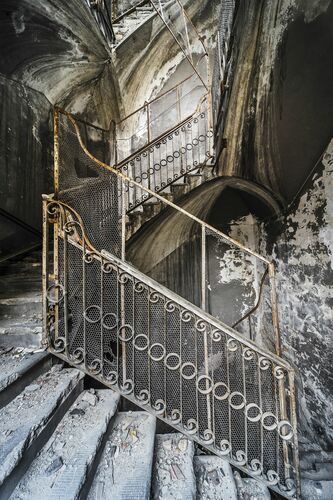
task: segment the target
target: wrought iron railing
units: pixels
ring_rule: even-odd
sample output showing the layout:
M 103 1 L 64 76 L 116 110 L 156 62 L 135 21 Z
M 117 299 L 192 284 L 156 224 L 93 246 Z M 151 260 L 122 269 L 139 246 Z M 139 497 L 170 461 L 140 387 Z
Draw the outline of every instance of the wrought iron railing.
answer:
M 251 314 L 251 311 L 255 312 L 262 298 L 262 281 L 266 282 L 271 298 L 271 310 L 263 311 L 267 317 L 271 316 L 272 326 L 270 344 L 274 346 L 276 353 L 280 354 L 280 343 L 278 327 L 274 280 L 274 267 L 268 260 L 237 242 L 170 201 L 157 192 L 146 187 L 133 178 L 97 159 L 90 151 L 93 146 L 100 156 L 108 158 L 107 154 L 101 150 L 100 144 L 109 144 L 104 139 L 104 133 L 93 128 L 92 133 L 95 140 L 91 142 L 87 128 L 85 128 L 85 140 L 79 127 L 83 125 L 68 113 L 58 110 L 55 114 L 55 131 L 59 130 L 55 155 L 57 161 L 55 191 L 60 193 L 62 200 L 77 211 L 83 219 L 87 234 L 94 247 L 108 250 L 117 256 L 129 259 L 145 272 L 149 272 L 180 248 L 184 248 L 189 240 L 197 247 L 194 251 L 200 271 L 198 278 L 199 288 L 190 299 L 208 311 L 212 296 L 210 289 L 210 281 L 209 250 L 226 263 L 223 274 L 231 278 L 225 282 L 225 289 L 233 290 L 235 273 L 244 275 L 244 283 L 251 283 L 251 293 L 247 287 L 239 291 L 241 298 L 248 304 L 244 311 L 244 316 L 234 318 L 238 325 Z M 146 202 L 152 197 L 159 201 L 166 213 L 166 217 L 160 230 L 173 235 L 169 242 L 147 260 L 138 248 L 134 253 L 126 240 L 126 226 L 129 213 L 140 204 Z M 154 247 L 154 234 L 146 235 L 146 241 L 151 254 Z M 225 312 L 222 304 L 219 308 L 218 317 L 223 320 Z M 177 228 L 174 220 L 177 216 Z
M 286 497 L 293 497 L 297 491 L 295 487 L 297 455 L 296 421 L 294 393 L 294 372 L 287 363 L 243 338 L 236 332 L 141 273 L 124 261 L 105 251 L 97 251 L 88 240 L 82 220 L 76 212 L 62 202 L 46 198 L 44 204 L 45 258 L 44 262 L 45 324 L 46 340 L 49 350 L 107 385 L 249 474 L 263 480 L 270 487 Z M 49 269 L 47 256 L 50 231 L 53 236 L 52 245 L 56 258 Z

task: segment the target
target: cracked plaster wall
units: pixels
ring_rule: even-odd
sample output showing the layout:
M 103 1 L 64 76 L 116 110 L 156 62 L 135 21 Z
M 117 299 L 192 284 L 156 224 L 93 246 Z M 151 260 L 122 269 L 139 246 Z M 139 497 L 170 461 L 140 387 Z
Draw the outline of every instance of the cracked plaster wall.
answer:
M 302 433 L 326 449 L 333 449 L 333 374 L 332 365 L 333 343 L 333 168 L 333 140 L 332 140 L 316 170 L 309 180 L 301 195 L 287 216 L 273 225 L 266 227 L 268 234 L 267 240 L 263 239 L 263 247 L 276 262 L 280 325 L 284 356 L 297 368 L 298 378 L 298 393 L 300 425 Z

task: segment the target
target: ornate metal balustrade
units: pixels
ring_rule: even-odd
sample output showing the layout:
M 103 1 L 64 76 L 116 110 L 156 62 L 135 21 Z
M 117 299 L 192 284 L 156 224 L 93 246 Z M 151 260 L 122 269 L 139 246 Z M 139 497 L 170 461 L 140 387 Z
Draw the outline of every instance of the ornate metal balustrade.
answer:
M 207 99 L 201 103 L 197 112 L 170 131 L 137 152 L 132 156 L 119 164 L 118 168 L 132 179 L 156 193 L 164 191 L 172 184 L 178 181 L 191 172 L 200 171 L 207 162 L 212 159 L 213 132 L 208 127 L 208 120 Z M 139 187 L 134 187 L 133 195 L 128 208 L 132 210 L 151 197 Z
M 247 473 L 263 481 L 271 488 L 287 498 L 299 497 L 294 371 L 284 360 L 257 345 L 206 312 L 207 284 L 207 237 L 222 241 L 247 255 L 246 265 L 256 267 L 259 260 L 274 281 L 274 268 L 267 260 L 236 242 L 119 171 L 94 157 L 87 147 L 80 132 L 80 125 L 71 115 L 57 111 L 55 115 L 55 194 L 44 198 L 44 250 L 43 269 L 45 341 L 50 351 L 94 377 Z M 200 234 L 200 308 L 142 273 L 125 260 L 127 249 L 124 235 L 127 214 L 135 187 L 156 196 L 184 219 L 181 225 L 190 227 L 189 233 L 180 233 L 176 239 L 178 244 L 191 233 Z M 279 353 L 276 311 L 272 312 L 272 327 Z M 101 154 L 101 142 L 95 130 L 87 143 L 94 138 L 93 145 Z M 272 301 L 274 310 L 275 294 L 272 280 Z
M 46 341 L 51 351 L 122 394 L 217 454 L 251 475 L 263 480 L 271 487 L 286 497 L 295 496 L 296 426 L 293 370 L 281 359 L 262 350 L 226 326 L 139 272 L 130 265 L 107 252 L 94 249 L 86 236 L 82 220 L 76 212 L 61 202 L 46 198 L 44 202 L 45 235 L 53 231 L 53 246 L 57 257 L 49 270 L 45 261 L 45 295 Z

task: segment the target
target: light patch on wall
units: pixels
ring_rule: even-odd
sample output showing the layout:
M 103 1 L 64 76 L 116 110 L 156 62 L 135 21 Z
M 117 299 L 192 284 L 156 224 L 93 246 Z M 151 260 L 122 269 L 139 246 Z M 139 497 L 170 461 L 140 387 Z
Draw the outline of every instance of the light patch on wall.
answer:
M 21 34 L 25 31 L 25 28 L 24 13 L 20 10 L 16 11 L 14 11 L 11 16 L 13 25 L 16 35 L 20 35 Z

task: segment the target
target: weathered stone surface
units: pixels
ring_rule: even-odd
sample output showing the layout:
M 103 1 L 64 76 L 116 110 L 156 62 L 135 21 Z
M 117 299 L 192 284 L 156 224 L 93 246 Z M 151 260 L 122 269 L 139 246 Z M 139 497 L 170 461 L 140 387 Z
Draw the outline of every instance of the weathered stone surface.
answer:
M 156 418 L 145 412 L 127 412 L 118 414 L 114 422 L 111 434 L 108 439 L 88 497 L 89 500 L 142 500 L 150 498 L 150 491 L 156 422 Z
M 193 466 L 194 450 L 194 443 L 182 435 L 178 434 L 171 434 L 157 435 L 155 446 L 155 457 L 153 473 L 152 498 L 155 500 L 167 500 L 171 499 L 178 500 L 194 500 L 196 497 L 196 483 Z
M 28 353 L 23 350 L 18 351 L 11 351 L 6 354 L 0 354 L 0 392 L 8 388 L 13 383 L 19 379 L 26 376 L 27 372 L 38 363 L 49 355 L 46 352 Z
M 45 428 L 56 410 L 71 391 L 78 383 L 83 376 L 78 370 L 72 369 L 63 369 L 55 373 L 49 372 L 37 378 L 33 385 L 39 385 L 39 389 L 30 392 L 28 388 L 24 391 L 0 411 L 0 497 L 1 495 L 1 486 L 5 480 L 12 472 L 22 459 L 25 452 L 33 442 L 41 433 Z
M 87 391 L 80 395 L 60 423 L 53 434 L 18 485 L 10 498 L 16 500 L 30 498 L 35 500 L 56 499 L 62 498 L 75 499 L 79 497 L 81 490 L 85 483 L 89 471 L 111 419 L 116 411 L 119 397 L 115 392 L 106 389 L 96 391 L 96 396 L 98 400 L 95 405 L 90 405 L 82 411 L 81 405 L 86 401 Z
M 237 491 L 234 478 L 230 464 L 226 461 L 216 456 L 201 455 L 194 457 L 194 469 L 196 477 L 197 491 L 197 500 L 237 500 Z

